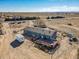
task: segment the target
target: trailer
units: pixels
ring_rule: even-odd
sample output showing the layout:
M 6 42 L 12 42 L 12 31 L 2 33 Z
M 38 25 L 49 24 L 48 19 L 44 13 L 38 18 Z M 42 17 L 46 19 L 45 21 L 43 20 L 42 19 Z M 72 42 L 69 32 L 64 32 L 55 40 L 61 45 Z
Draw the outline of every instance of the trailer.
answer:
M 59 44 L 56 39 L 57 35 L 56 37 L 57 33 L 57 31 L 48 29 L 46 28 L 33 27 L 29 27 L 26 29 L 24 29 L 24 35 L 30 38 L 29 40 L 30 40 L 35 43 L 35 47 L 36 47 L 43 50 L 44 51 L 48 53 L 54 51 L 55 48 L 55 51 L 58 46 L 59 48 Z

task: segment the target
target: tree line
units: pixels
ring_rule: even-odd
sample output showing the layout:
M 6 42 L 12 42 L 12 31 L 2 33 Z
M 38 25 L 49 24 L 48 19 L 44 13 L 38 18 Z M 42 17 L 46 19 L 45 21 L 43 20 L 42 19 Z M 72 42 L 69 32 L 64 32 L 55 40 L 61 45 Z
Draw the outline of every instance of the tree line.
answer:
M 35 16 L 31 17 L 23 17 L 19 16 L 21 17 L 15 17 L 9 18 L 5 18 L 5 21 L 17 21 L 28 20 L 33 20 L 40 19 L 40 17 L 33 17 Z

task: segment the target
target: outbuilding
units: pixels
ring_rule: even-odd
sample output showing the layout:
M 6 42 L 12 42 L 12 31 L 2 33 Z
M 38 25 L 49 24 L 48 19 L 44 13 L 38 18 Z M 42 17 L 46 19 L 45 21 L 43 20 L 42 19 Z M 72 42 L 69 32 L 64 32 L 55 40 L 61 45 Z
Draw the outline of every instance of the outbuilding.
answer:
M 14 41 L 13 41 L 9 44 L 14 48 L 18 47 L 24 42 L 24 38 L 23 35 L 19 34 L 17 34 Z
M 17 41 L 22 42 L 24 41 L 24 36 L 20 34 L 17 34 L 15 38 L 15 40 L 19 40 Z

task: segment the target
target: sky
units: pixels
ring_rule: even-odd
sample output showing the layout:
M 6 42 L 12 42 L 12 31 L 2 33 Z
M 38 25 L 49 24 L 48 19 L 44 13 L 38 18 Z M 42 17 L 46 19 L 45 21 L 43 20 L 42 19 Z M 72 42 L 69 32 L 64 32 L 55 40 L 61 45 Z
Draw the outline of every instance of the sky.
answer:
M 0 12 L 79 12 L 79 0 L 0 0 Z

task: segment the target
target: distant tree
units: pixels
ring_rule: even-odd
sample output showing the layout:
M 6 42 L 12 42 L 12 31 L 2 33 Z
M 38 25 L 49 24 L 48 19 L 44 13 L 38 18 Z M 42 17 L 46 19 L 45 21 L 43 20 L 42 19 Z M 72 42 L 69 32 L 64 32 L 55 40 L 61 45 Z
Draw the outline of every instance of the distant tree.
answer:
M 46 19 L 50 19 L 49 15 Z

